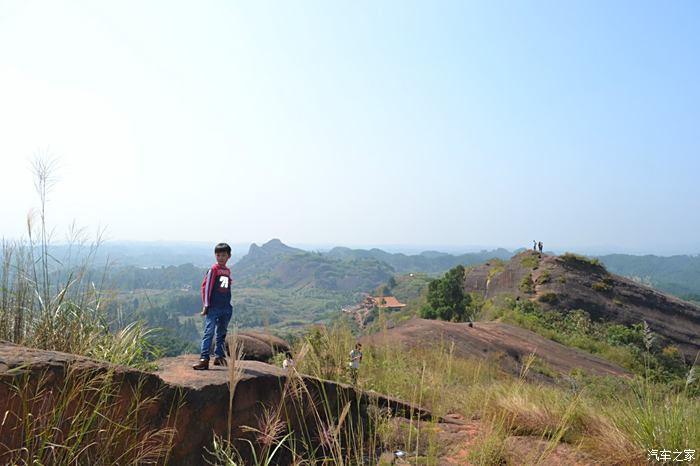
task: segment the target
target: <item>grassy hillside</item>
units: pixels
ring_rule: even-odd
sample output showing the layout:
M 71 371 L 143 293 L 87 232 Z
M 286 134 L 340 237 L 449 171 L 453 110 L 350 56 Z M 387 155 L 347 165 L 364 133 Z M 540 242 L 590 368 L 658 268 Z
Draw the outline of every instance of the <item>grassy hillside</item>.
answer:
M 366 346 L 357 384 L 360 388 L 373 390 L 426 406 L 436 415 L 462 419 L 465 425 L 457 427 L 431 422 L 402 422 L 398 419 L 382 418 L 378 434 L 384 451 L 406 450 L 408 465 L 449 464 L 499 465 L 504 464 L 554 464 L 585 465 L 645 464 L 649 449 L 665 448 L 674 451 L 696 449 L 700 441 L 700 399 L 689 390 L 696 381 L 681 386 L 655 382 L 644 375 L 634 378 L 592 377 L 580 372 L 572 372 L 564 385 L 556 385 L 528 382 L 526 375 L 536 364 L 535 359 L 525 362 L 521 376 L 510 376 L 484 360 L 456 357 L 448 341 L 422 346 L 419 341 L 413 350 L 391 344 Z M 346 326 L 314 330 L 298 342 L 295 353 L 300 355 L 297 366 L 301 372 L 350 383 L 350 373 L 346 370 L 348 349 L 354 345 L 355 337 Z
M 384 323 L 393 326 L 419 313 L 425 317 L 435 318 L 439 316 L 427 311 L 433 304 L 447 305 L 447 300 L 455 301 L 450 306 L 465 306 L 465 310 L 456 314 L 480 320 L 496 320 L 517 325 L 568 346 L 581 349 L 610 361 L 638 374 L 646 373 L 654 379 L 681 382 L 693 365 L 698 352 L 693 349 L 698 335 L 682 336 L 661 325 L 671 314 L 680 320 L 681 314 L 670 313 L 675 309 L 688 313 L 689 320 L 683 327 L 689 329 L 700 316 L 700 309 L 673 299 L 665 301 L 663 296 L 628 281 L 622 282 L 610 275 L 599 262 L 574 255 L 540 257 L 536 254 L 525 252 L 507 262 L 495 261 L 464 271 L 464 293 L 453 297 L 453 287 L 448 284 L 425 288 L 427 281 L 413 306 L 397 313 L 386 313 L 369 326 L 369 331 L 378 331 Z M 643 311 L 637 319 L 622 319 L 619 315 L 603 312 L 592 314 L 585 310 L 586 302 L 599 303 L 599 300 L 623 313 L 628 306 L 631 317 Z M 455 279 L 449 273 L 437 282 Z M 408 283 L 401 277 L 394 289 L 400 290 L 399 283 Z M 568 303 L 573 303 L 580 307 L 571 307 Z

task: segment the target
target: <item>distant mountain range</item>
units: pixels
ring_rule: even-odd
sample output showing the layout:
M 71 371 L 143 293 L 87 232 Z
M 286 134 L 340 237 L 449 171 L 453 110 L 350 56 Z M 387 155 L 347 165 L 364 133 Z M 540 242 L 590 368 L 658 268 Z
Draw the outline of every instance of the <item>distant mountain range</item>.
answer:
M 681 255 L 666 257 L 661 257 L 652 255 L 638 256 L 620 254 L 605 255 L 599 258 L 611 272 L 628 277 L 636 281 L 670 293 L 688 300 L 700 302 L 700 256 Z
M 328 289 L 371 289 L 384 282 L 393 274 L 422 273 L 437 276 L 458 265 L 475 266 L 493 259 L 508 260 L 517 253 L 501 249 L 456 255 L 434 251 L 428 251 L 413 255 L 387 252 L 376 248 L 367 250 L 336 247 L 325 253 L 311 252 L 285 245 L 278 238 L 261 245 L 251 244 L 248 254 L 235 264 L 234 274 L 245 284 L 268 287 L 287 287 L 313 286 Z M 632 280 L 678 296 L 684 299 L 700 301 L 700 256 L 635 256 L 616 254 L 598 257 L 610 272 L 627 277 Z
M 354 249 L 343 247 L 336 247 L 329 251 L 325 256 L 345 261 L 367 259 L 371 259 L 383 262 L 389 265 L 398 273 L 404 273 L 417 272 L 433 274 L 440 274 L 460 264 L 468 266 L 483 263 L 490 259 L 495 258 L 506 260 L 512 256 L 513 252 L 503 249 L 456 255 L 434 251 L 426 251 L 416 255 L 408 255 L 401 253 L 390 253 L 376 248 L 368 250 Z
M 373 287 L 376 281 L 382 282 L 389 274 L 422 273 L 437 276 L 459 264 L 470 266 L 481 264 L 493 258 L 507 260 L 520 251 L 510 251 L 502 248 L 458 255 L 435 251 L 427 251 L 417 254 L 392 253 L 379 249 L 356 249 L 337 247 L 325 252 L 312 252 L 287 246 L 277 238 L 260 246 L 233 244 L 233 256 L 231 262 L 244 284 L 287 287 L 308 285 L 335 288 Z M 700 256 L 683 255 L 669 256 L 611 254 L 597 257 L 612 272 L 685 299 L 700 302 Z M 143 268 L 177 266 L 188 263 L 203 269 L 213 263 L 213 245 L 208 243 L 108 242 L 100 246 L 96 258 L 97 265 L 108 258 L 116 266 L 128 266 Z M 86 249 L 57 245 L 52 248 L 52 254 L 67 265 L 64 258 L 70 251 L 73 262 L 84 256 Z

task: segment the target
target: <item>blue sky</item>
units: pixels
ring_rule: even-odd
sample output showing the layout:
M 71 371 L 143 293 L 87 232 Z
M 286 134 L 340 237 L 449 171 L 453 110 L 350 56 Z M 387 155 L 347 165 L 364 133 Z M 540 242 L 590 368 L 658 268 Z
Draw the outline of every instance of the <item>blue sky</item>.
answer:
M 552 249 L 603 252 L 700 253 L 700 86 L 700 2 L 376 2 L 10 2 L 0 1 L 0 182 L 0 234 L 15 238 L 23 233 L 27 211 L 37 204 L 28 167 L 32 155 L 42 151 L 59 158 L 58 182 L 51 195 L 49 217 L 59 237 L 73 219 L 88 227 L 106 226 L 112 239 L 262 242 L 275 236 L 291 243 L 361 245 L 427 245 L 448 248 L 491 246 L 526 247 L 536 238 Z

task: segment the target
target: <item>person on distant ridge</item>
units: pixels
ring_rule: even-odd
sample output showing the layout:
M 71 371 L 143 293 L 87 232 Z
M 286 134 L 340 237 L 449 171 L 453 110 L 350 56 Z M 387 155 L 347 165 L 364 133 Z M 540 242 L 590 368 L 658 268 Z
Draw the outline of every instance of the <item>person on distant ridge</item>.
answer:
M 214 366 L 227 366 L 224 350 L 224 346 L 227 328 L 232 316 L 231 293 L 231 281 L 230 270 L 226 265 L 231 256 L 231 247 L 225 243 L 219 243 L 214 247 L 216 262 L 209 270 L 202 281 L 202 308 L 201 315 L 205 317 L 204 334 L 202 339 L 200 361 L 192 367 L 196 370 L 208 370 L 210 354 L 212 339 L 215 335 L 216 340 Z
M 537 251 L 537 241 L 535 240 L 533 240 L 533 251 Z
M 543 244 L 541 240 L 538 244 L 539 252 L 542 253 L 543 249 Z

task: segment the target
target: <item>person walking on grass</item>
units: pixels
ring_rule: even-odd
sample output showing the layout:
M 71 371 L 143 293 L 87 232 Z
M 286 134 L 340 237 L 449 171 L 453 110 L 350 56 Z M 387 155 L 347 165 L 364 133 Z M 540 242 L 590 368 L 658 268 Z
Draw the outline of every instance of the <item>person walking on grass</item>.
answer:
M 353 385 L 355 385 L 357 381 L 357 378 L 360 366 L 360 362 L 362 361 L 362 345 L 358 342 L 355 347 L 350 353 L 350 361 L 349 365 L 350 367 L 350 373 Z
M 227 328 L 232 316 L 231 293 L 231 281 L 230 270 L 226 265 L 231 256 L 231 247 L 225 243 L 219 243 L 214 248 L 216 262 L 209 270 L 203 279 L 202 288 L 202 308 L 201 315 L 205 317 L 204 328 L 204 334 L 202 339 L 200 361 L 192 367 L 196 370 L 207 370 L 209 366 L 210 353 L 212 340 L 215 336 L 215 352 L 214 366 L 226 366 L 224 347 Z

